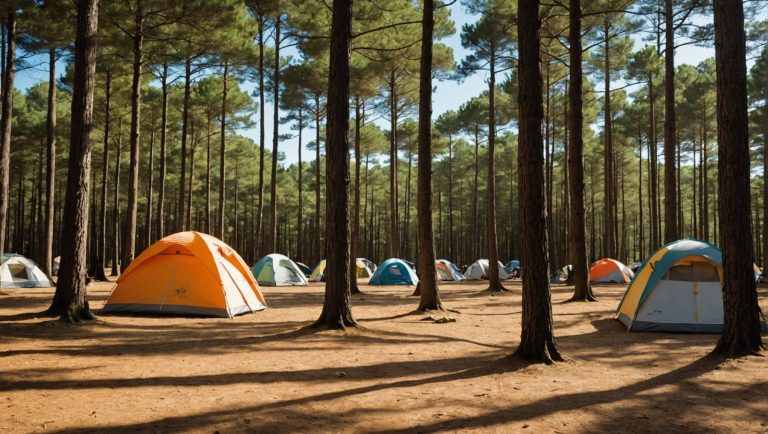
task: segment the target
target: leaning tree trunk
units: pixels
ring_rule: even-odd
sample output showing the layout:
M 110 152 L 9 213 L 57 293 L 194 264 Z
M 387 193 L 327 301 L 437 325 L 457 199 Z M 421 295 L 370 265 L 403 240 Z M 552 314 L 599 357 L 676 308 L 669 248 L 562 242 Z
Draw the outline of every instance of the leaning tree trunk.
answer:
M 491 43 L 490 52 L 490 60 L 489 64 L 490 72 L 488 102 L 489 100 L 488 133 L 488 161 L 486 218 L 489 268 L 488 276 L 489 282 L 489 286 L 488 290 L 492 292 L 502 292 L 506 290 L 501 284 L 499 265 L 498 242 L 496 219 L 495 149 L 496 123 L 495 114 L 495 47 Z
M 5 251 L 6 237 L 8 230 L 8 219 L 10 155 L 12 116 L 13 92 L 15 68 L 16 34 L 16 26 L 17 16 L 15 8 L 10 8 L 5 25 L 7 36 L 7 46 L 5 66 L 3 73 L 3 79 L 2 112 L 0 116 L 0 256 Z
M 673 0 L 665 0 L 665 32 L 666 36 L 665 59 L 665 109 L 664 132 L 664 216 L 665 229 L 664 243 L 669 243 L 678 239 L 677 210 L 676 169 L 675 161 L 676 145 L 675 90 L 674 48 L 674 29 Z
M 524 359 L 540 361 L 547 363 L 562 359 L 557 348 L 554 335 L 548 270 L 549 266 L 547 232 L 546 199 L 542 188 L 544 184 L 542 123 L 543 115 L 542 92 L 542 79 L 540 69 L 540 33 L 539 0 L 518 0 L 519 68 L 519 90 L 518 101 L 520 113 L 518 166 L 520 186 L 520 220 L 522 231 L 522 242 L 523 286 L 521 343 L 514 354 Z
M 322 313 L 314 325 L 342 329 L 357 325 L 352 315 L 350 304 L 350 269 L 349 178 L 348 138 L 349 120 L 349 97 L 351 24 L 352 4 L 351 0 L 334 0 L 333 5 L 333 14 L 331 31 L 329 73 L 328 79 L 327 129 L 326 152 L 327 156 L 326 175 L 326 205 L 327 257 L 325 297 Z
M 750 162 L 746 83 L 746 59 L 743 4 L 737 0 L 714 0 L 714 13 L 717 84 L 718 157 L 719 215 L 723 256 L 723 289 L 724 321 L 723 332 L 713 352 L 733 357 L 757 353 L 764 348 L 760 334 L 760 312 L 752 266 L 752 254 L 750 184 Z
M 56 93 L 55 70 L 56 52 L 55 48 L 49 48 L 49 82 L 47 116 L 47 145 L 46 168 L 45 231 L 45 237 L 43 253 L 43 260 L 44 270 L 48 275 L 52 275 L 53 243 L 54 232 L 53 227 L 54 214 L 55 208 L 54 204 L 55 198 L 54 194 L 56 162 Z
M 423 6 L 421 55 L 420 62 L 418 140 L 418 179 L 417 202 L 418 240 L 418 256 L 417 267 L 419 279 L 416 290 L 420 295 L 419 311 L 436 310 L 443 310 L 442 304 L 440 299 L 435 265 L 436 260 L 432 214 L 433 210 L 432 185 L 432 139 L 431 135 L 432 109 L 432 70 L 434 15 L 434 0 L 425 0 Z
M 72 115 L 71 124 L 69 162 L 66 198 L 64 206 L 64 223 L 68 229 L 62 232 L 61 248 L 62 252 L 56 292 L 48 313 L 61 316 L 62 320 L 72 322 L 93 319 L 88 303 L 86 294 L 87 240 L 91 158 L 92 147 L 91 134 L 93 127 L 93 96 L 95 69 L 98 10 L 98 0 L 79 0 L 77 6 L 77 29 L 75 45 L 74 80 L 71 110 Z
M 589 282 L 588 271 L 588 259 L 586 239 L 586 224 L 584 198 L 583 131 L 583 83 L 582 60 L 581 25 L 581 0 L 570 0 L 569 29 L 570 57 L 570 71 L 568 101 L 569 112 L 568 125 L 569 132 L 568 145 L 568 165 L 570 201 L 569 235 L 573 269 L 572 276 L 574 287 L 573 301 L 596 301 Z
M 133 74 L 131 98 L 131 111 L 130 149 L 129 178 L 127 212 L 127 220 L 125 229 L 123 257 L 120 264 L 121 272 L 128 267 L 135 257 L 139 175 L 140 155 L 141 111 L 141 78 L 143 58 L 143 21 L 142 2 L 138 1 L 135 16 L 135 21 L 133 53 Z

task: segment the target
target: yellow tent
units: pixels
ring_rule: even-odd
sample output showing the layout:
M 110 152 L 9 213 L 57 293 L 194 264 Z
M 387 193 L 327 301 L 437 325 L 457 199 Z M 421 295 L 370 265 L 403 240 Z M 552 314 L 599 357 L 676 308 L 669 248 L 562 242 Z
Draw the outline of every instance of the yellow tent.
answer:
M 367 265 L 363 262 L 361 258 L 356 258 L 356 273 L 358 279 L 367 279 L 371 277 L 372 272 Z M 326 267 L 326 260 L 321 260 L 312 272 L 309 278 L 310 281 L 315 281 L 319 282 L 325 280 L 324 272 Z
M 249 269 L 239 254 L 221 240 L 206 234 L 191 231 L 177 233 L 164 238 L 149 247 L 136 258 L 119 278 L 117 285 L 102 309 L 102 313 L 127 313 L 195 315 L 230 317 L 266 308 L 266 303 Z

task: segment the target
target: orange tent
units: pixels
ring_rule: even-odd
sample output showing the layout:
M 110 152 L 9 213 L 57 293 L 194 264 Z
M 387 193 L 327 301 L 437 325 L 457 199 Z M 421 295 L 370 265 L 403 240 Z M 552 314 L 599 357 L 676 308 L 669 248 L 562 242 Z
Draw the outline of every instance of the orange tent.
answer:
M 589 278 L 590 282 L 621 283 L 629 283 L 634 276 L 633 272 L 624 264 L 616 260 L 608 258 L 604 258 L 594 263 L 590 269 Z
M 206 234 L 191 231 L 173 234 L 158 241 L 139 255 L 118 279 L 117 285 L 102 309 L 102 313 L 131 313 L 217 316 L 230 318 L 240 314 L 266 309 L 266 303 L 248 267 L 238 253 L 221 240 Z

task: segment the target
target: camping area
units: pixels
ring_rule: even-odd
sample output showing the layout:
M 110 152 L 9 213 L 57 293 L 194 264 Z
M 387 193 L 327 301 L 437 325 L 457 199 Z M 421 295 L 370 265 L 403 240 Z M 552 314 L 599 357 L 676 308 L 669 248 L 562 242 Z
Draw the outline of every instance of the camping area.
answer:
M 4 0 L 0 2 L 0 433 L 553 433 L 768 433 L 768 0 Z
M 69 325 L 25 313 L 46 308 L 52 290 L 11 293 L 0 313 L 2 337 L 2 432 L 78 432 L 94 430 L 113 432 L 456 432 L 764 432 L 768 427 L 768 360 L 760 356 L 721 363 L 706 358 L 718 335 L 629 333 L 613 316 L 624 287 L 615 285 L 598 286 L 599 303 L 564 303 L 573 290 L 561 284 L 553 287 L 554 322 L 560 348 L 570 359 L 553 367 L 524 363 L 511 357 L 520 327 L 520 284 L 511 284 L 512 293 L 491 297 L 483 293 L 483 284 L 442 285 L 443 301 L 461 313 L 447 313 L 458 321 L 442 324 L 421 320 L 430 314 L 413 314 L 415 300 L 406 287 L 361 287 L 366 294 L 352 297 L 357 318 L 366 328 L 348 333 L 301 329 L 316 318 L 322 299 L 322 285 L 264 289 L 271 307 L 257 315 L 243 315 L 232 320 L 149 317 L 114 317 L 82 327 Z M 112 284 L 99 284 L 89 290 L 93 306 L 98 308 L 108 294 Z M 760 287 L 761 308 L 768 309 L 768 289 Z

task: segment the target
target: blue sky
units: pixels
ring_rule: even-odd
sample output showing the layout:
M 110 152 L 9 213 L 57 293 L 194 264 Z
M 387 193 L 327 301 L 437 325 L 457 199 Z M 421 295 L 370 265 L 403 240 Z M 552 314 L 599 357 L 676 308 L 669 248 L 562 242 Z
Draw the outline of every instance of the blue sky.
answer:
M 446 81 L 435 83 L 436 90 L 433 96 L 433 114 L 435 118 L 445 111 L 457 109 L 464 102 L 486 89 L 486 73 L 479 73 L 467 78 L 462 82 Z M 459 32 L 465 23 L 476 21 L 477 17 L 466 13 L 458 1 L 450 7 L 451 17 L 454 21 L 457 32 L 452 36 L 441 41 L 453 49 L 455 60 L 459 61 L 467 55 L 467 51 L 461 46 Z M 676 51 L 675 61 L 677 65 L 682 64 L 697 64 L 706 58 L 714 56 L 714 50 L 710 48 L 698 47 L 689 45 L 681 48 Z M 42 66 L 37 66 L 17 73 L 15 87 L 24 90 L 36 82 L 47 79 L 48 74 L 44 59 L 41 59 Z M 284 153 L 286 162 L 291 163 L 297 161 L 298 151 L 298 143 L 296 139 L 290 139 L 280 142 L 280 151 Z M 273 127 L 272 116 L 268 115 L 265 120 L 266 144 L 271 144 Z M 239 132 L 258 141 L 258 127 L 250 130 L 243 130 Z M 642 35 L 638 35 L 635 39 L 635 48 L 645 44 L 641 39 Z M 254 89 L 254 84 L 245 82 L 241 86 L 250 92 Z M 267 114 L 272 113 L 273 107 L 268 101 L 265 106 Z M 30 63 L 34 64 L 36 59 L 30 59 Z M 56 66 L 61 70 L 62 66 Z

